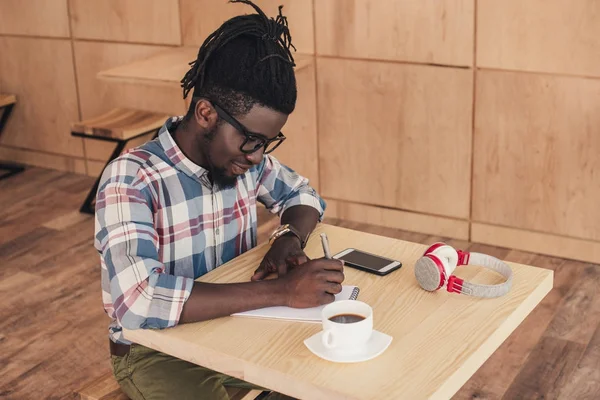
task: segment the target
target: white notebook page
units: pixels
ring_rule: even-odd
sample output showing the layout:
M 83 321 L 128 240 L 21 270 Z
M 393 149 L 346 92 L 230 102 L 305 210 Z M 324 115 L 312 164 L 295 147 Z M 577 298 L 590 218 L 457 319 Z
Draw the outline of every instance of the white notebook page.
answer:
M 311 308 L 302 308 L 302 309 L 283 306 L 270 307 L 238 313 L 232 314 L 234 316 L 262 318 L 266 318 L 312 322 L 321 322 L 321 312 L 325 305 Z M 335 295 L 335 301 L 344 300 L 354 300 L 357 298 L 359 291 L 359 287 L 348 285 L 343 285 L 342 290 L 339 294 Z

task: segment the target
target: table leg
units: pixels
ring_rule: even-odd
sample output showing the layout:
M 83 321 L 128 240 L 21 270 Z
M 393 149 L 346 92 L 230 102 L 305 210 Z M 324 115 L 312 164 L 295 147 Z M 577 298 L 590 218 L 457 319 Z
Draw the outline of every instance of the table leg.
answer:
M 22 166 L 14 163 L 6 163 L 0 162 L 0 170 L 4 170 L 9 171 L 0 175 L 0 180 L 4 179 L 22 172 L 26 169 Z M 15 104 L 10 104 L 5 107 L 1 117 L 0 118 L 0 136 L 10 115 Z

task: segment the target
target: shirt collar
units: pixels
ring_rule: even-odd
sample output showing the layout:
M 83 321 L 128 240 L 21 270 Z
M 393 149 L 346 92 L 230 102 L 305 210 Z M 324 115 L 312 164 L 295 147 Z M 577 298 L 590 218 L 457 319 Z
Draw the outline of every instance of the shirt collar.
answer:
M 160 129 L 158 137 L 160 143 L 163 148 L 165 153 L 175 168 L 181 171 L 187 175 L 199 181 L 203 182 L 207 180 L 208 170 L 196 164 L 186 157 L 174 140 L 171 133 L 182 120 L 184 118 L 180 116 L 170 118 Z

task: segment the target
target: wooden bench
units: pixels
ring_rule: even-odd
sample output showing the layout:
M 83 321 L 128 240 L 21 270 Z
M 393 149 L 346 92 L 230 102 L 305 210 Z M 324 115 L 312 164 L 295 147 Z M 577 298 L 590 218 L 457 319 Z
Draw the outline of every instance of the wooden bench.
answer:
M 0 111 L 2 111 L 0 118 L 0 135 L 1 135 L 16 102 L 16 96 L 12 94 L 0 94 Z M 12 163 L 0 162 L 0 170 L 9 171 L 0 175 L 0 180 L 4 179 L 17 174 L 23 171 L 24 167 L 20 165 Z
M 122 392 L 120 387 L 113 375 L 109 373 L 89 383 L 78 392 L 80 399 L 85 400 L 129 400 L 129 398 Z M 231 400 L 255 400 L 262 392 L 258 390 L 236 389 L 227 389 Z
M 148 134 L 153 133 L 155 137 L 159 130 L 169 117 L 165 114 L 133 109 L 119 108 L 115 108 L 95 118 L 77 122 L 72 124 L 71 133 L 73 136 L 112 142 L 116 143 L 116 147 L 108 160 L 106 165 L 119 156 L 129 141 Z M 80 212 L 94 214 L 95 208 L 93 204 L 95 200 L 96 193 L 100 179 L 99 176 L 80 209 Z

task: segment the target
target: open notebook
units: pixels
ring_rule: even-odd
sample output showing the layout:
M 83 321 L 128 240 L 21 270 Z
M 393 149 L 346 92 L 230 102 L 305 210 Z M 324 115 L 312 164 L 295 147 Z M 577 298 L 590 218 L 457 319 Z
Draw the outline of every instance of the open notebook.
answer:
M 316 307 L 299 309 L 282 306 L 270 307 L 233 314 L 235 316 L 261 318 L 267 318 L 319 323 L 321 320 L 321 312 L 325 305 Z M 335 301 L 344 300 L 356 300 L 359 293 L 359 288 L 356 286 L 344 285 L 341 292 L 335 296 Z

